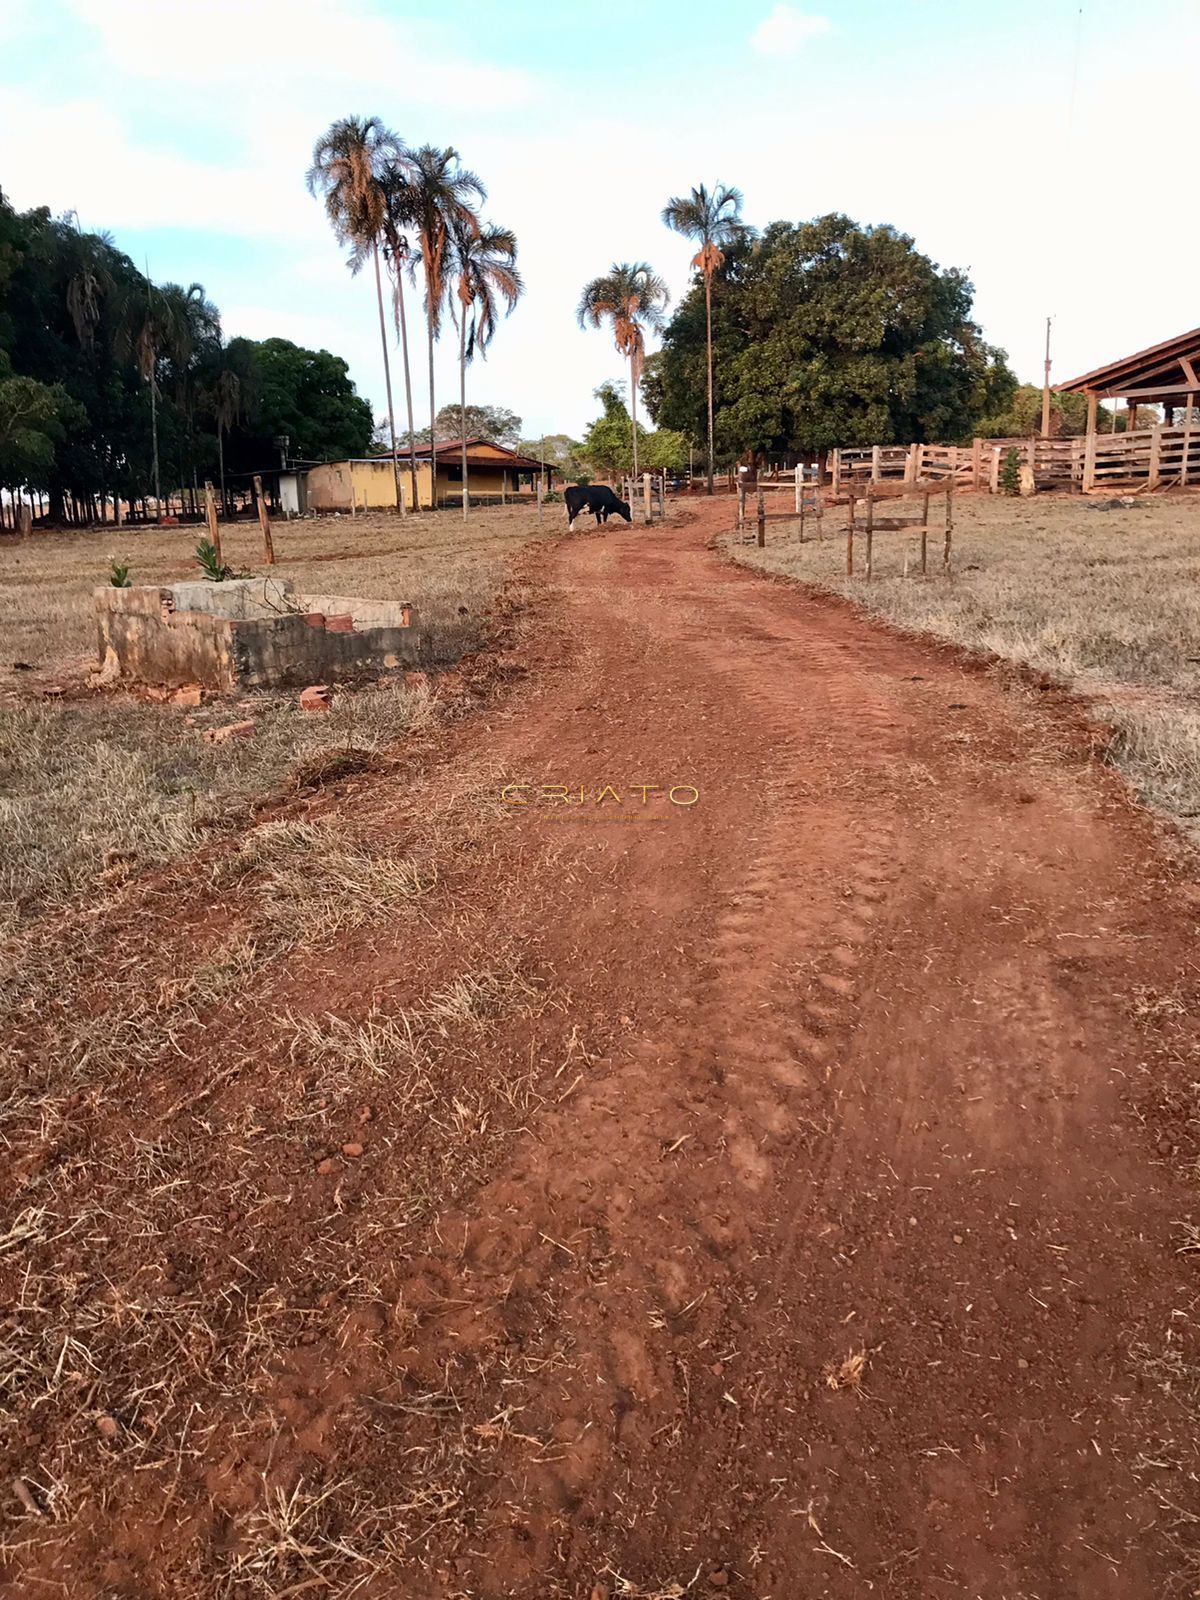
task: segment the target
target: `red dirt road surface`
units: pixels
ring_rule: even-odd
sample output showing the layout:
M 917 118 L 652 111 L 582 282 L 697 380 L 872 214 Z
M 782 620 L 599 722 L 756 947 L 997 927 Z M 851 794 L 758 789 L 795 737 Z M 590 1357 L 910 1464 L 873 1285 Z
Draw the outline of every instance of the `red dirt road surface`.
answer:
M 25 1516 L 7 1592 L 98 1596 L 312 1594 L 533 1600 L 726 1595 L 748 1599 L 1139 1600 L 1197 1593 L 1193 1187 L 1190 1179 L 1195 900 L 1186 875 L 1096 753 L 1096 737 L 1074 704 L 729 563 L 706 543 L 727 508 L 703 506 L 665 527 L 580 535 L 536 556 L 543 613 L 519 653 L 532 671 L 400 775 L 370 780 L 353 806 L 396 834 L 451 803 L 483 809 L 484 823 L 404 924 L 372 923 L 264 978 L 255 1015 L 218 1006 L 189 1050 L 90 1115 L 88 1139 L 117 1141 L 120 1118 L 203 1150 L 211 1228 L 165 1241 L 140 1290 L 220 1299 L 237 1270 L 313 1312 L 302 1333 L 273 1349 L 250 1393 L 203 1392 L 193 1455 L 163 1443 L 139 1477 L 109 1445 L 98 1483 L 53 1530 Z M 477 1074 L 527 1072 L 528 1093 L 471 1138 L 486 1154 L 402 1226 L 388 1216 L 415 1156 L 415 1128 L 382 1079 L 370 1085 L 371 1121 L 289 1132 L 298 1088 L 264 1020 L 298 1008 L 355 1019 L 489 960 L 519 972 L 548 999 L 494 1036 Z M 353 1483 L 342 1510 L 295 1554 L 263 1535 L 263 1497 Z M 256 1212 L 236 1198 L 236 1182 L 259 1168 L 274 1209 Z M 197 1081 L 240 1058 L 203 1105 L 179 1108 Z M 338 1261 L 378 1286 L 365 1308 L 338 1281 Z M 55 1444 L 36 1412 L 23 1437 L 29 1463 Z M 192 886 L 191 934 L 214 917 L 209 890 Z M 119 1245 L 105 1272 L 133 1281 L 135 1257 Z M 155 907 L 131 901 L 126 937 Z M 539 786 L 565 786 L 574 800 L 540 800 Z M 400 1535 L 369 1528 L 373 1504 Z

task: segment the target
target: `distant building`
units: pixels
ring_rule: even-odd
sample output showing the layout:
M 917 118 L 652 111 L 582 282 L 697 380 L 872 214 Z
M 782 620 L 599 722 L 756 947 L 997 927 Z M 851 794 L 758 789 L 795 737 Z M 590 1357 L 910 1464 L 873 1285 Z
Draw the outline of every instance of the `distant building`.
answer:
M 310 512 L 347 512 L 356 509 L 390 509 L 396 506 L 395 474 L 391 454 L 324 463 L 309 468 L 295 498 Z M 472 505 L 498 504 L 535 495 L 538 475 L 549 490 L 554 468 L 481 437 L 467 439 L 467 486 Z M 462 440 L 451 440 L 417 446 L 417 491 L 420 507 L 461 507 L 463 492 Z M 410 453 L 401 445 L 399 458 L 400 478 L 406 504 L 412 504 Z

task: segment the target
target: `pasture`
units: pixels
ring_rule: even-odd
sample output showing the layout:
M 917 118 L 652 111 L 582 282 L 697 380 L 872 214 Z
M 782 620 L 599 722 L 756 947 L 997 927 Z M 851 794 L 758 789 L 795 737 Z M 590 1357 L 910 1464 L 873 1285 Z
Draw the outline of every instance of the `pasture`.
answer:
M 920 578 L 917 541 L 912 534 L 886 530 L 875 534 L 875 574 L 869 581 L 862 572 L 861 534 L 856 539 L 856 574 L 846 575 L 845 506 L 826 507 L 823 537 L 813 541 L 811 517 L 801 544 L 798 521 L 768 522 L 766 547 L 734 546 L 736 558 L 767 571 L 782 573 L 851 600 L 893 624 L 1015 661 L 1067 683 L 1094 702 L 1096 714 L 1114 728 L 1111 754 L 1146 801 L 1185 820 L 1200 814 L 1200 497 L 1190 494 L 1139 498 L 1128 508 L 1086 498 L 1047 494 L 1028 499 L 965 494 L 956 497 L 953 576 L 941 577 L 941 509 L 934 512 L 928 578 Z
M 88 679 L 96 660 L 92 589 L 107 582 L 111 559 L 129 564 L 134 583 L 164 583 L 200 575 L 193 556 L 200 529 L 150 527 L 47 533 L 5 543 L 0 609 L 0 936 L 35 914 L 149 866 L 160 865 L 195 847 L 213 832 L 243 824 L 263 798 L 381 758 L 388 745 L 430 718 L 429 691 L 392 681 L 337 695 L 328 716 L 304 715 L 294 694 L 261 694 L 239 702 L 211 699 L 198 709 L 150 702 L 136 689 L 98 690 Z M 487 634 L 488 612 L 512 572 L 512 560 L 527 542 L 559 530 L 561 507 L 547 507 L 543 524 L 529 506 L 477 512 L 467 523 L 455 512 L 400 519 L 388 514 L 275 523 L 276 573 L 305 589 L 409 601 L 433 624 L 450 655 L 471 649 Z M 257 521 L 223 525 L 224 559 L 234 569 L 261 570 L 262 550 Z M 216 745 L 203 742 L 205 730 L 251 716 L 256 724 L 254 737 Z

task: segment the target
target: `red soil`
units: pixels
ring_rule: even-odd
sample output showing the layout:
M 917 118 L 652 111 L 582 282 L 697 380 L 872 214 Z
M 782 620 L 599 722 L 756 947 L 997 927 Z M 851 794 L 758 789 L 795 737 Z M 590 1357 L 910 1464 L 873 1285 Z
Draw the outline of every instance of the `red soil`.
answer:
M 489 1444 L 408 1549 L 348 1575 L 366 1596 L 522 1598 L 724 1593 L 764 1600 L 864 1596 L 1146 1600 L 1197 1588 L 1187 1540 L 1196 1457 L 1188 1397 L 1194 1269 L 1179 1228 L 1194 1207 L 1174 1086 L 1193 1077 L 1191 1020 L 1164 998 L 1193 992 L 1195 901 L 1185 877 L 1094 749 L 1094 735 L 1067 697 L 1013 684 L 792 587 L 734 568 L 705 546 L 721 512 L 705 505 L 683 524 L 573 538 L 543 559 L 564 627 L 543 632 L 538 670 L 405 779 L 403 806 L 435 807 L 451 786 L 583 785 L 584 803 L 509 805 L 416 932 L 357 934 L 333 953 L 301 954 L 269 1000 L 352 1016 L 380 997 L 413 994 L 492 940 L 571 999 L 495 1045 L 498 1058 L 541 1062 L 538 1106 L 495 1147 L 489 1169 L 418 1230 L 382 1238 L 357 1226 L 357 1205 L 388 1194 L 413 1153 L 383 1091 L 368 1134 L 342 1129 L 323 1148 L 358 1139 L 343 1199 L 347 1261 L 374 1266 L 388 1294 L 377 1314 L 332 1321 L 292 1348 L 257 1401 L 263 1425 L 223 1456 L 219 1435 L 166 1495 L 176 1464 L 86 1503 L 53 1560 L 18 1557 L 8 1592 L 52 1573 L 71 1596 L 302 1592 L 308 1585 L 221 1590 L 206 1566 L 263 1484 L 353 1474 L 386 1506 L 428 1487 L 439 1435 Z M 283 1281 L 317 1225 L 307 1194 L 335 1180 L 288 1166 L 288 1203 L 265 1231 L 243 1219 L 188 1259 L 196 1282 L 232 1255 Z M 222 1060 L 247 1023 L 214 1018 L 197 1059 Z M 376 779 L 359 802 L 399 827 L 396 789 Z M 554 1078 L 571 1027 L 587 1051 Z M 412 1398 L 435 1390 L 452 1399 L 432 1415 Z M 204 1113 L 216 1125 L 237 1086 Z

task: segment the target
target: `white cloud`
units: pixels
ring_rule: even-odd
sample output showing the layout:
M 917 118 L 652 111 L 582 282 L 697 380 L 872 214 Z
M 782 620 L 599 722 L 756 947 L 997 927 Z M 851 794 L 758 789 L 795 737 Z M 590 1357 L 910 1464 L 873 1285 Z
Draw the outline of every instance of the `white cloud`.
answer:
M 214 69 L 188 73 L 181 90 L 193 115 L 213 96 L 224 102 L 232 88 L 250 98 L 246 113 L 264 102 L 296 103 L 317 89 L 352 95 L 355 103 L 366 92 L 386 92 L 403 103 L 479 109 L 503 109 L 523 103 L 532 91 L 532 80 L 525 71 L 472 61 L 454 32 L 414 20 L 396 21 L 375 11 L 362 0 L 292 0 L 285 6 L 278 0 L 206 0 L 202 13 L 205 38 L 224 42 Z M 164 7 L 161 0 L 67 0 L 80 23 L 93 32 L 115 71 L 166 85 L 179 81 L 182 61 L 195 62 L 197 12 L 189 6 Z
M 750 42 L 753 49 L 764 56 L 793 56 L 810 41 L 831 31 L 831 23 L 826 16 L 803 13 L 790 4 L 778 3 L 752 34 Z

